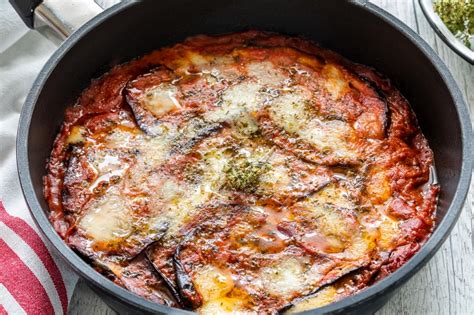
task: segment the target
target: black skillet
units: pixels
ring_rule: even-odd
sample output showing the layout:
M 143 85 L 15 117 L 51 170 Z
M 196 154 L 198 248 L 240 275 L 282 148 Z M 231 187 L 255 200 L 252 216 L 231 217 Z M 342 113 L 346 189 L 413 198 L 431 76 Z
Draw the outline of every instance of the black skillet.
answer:
M 178 42 L 191 35 L 227 33 L 249 29 L 258 29 L 306 37 L 357 62 L 372 66 L 392 79 L 409 101 L 417 115 L 422 129 L 434 151 L 438 180 L 442 188 L 437 213 L 437 224 L 432 236 L 416 255 L 392 275 L 356 295 L 310 312 L 315 314 L 324 313 L 373 313 L 383 305 L 396 290 L 420 269 L 434 254 L 448 236 L 460 213 L 468 190 L 472 167 L 472 131 L 467 109 L 460 92 L 447 68 L 431 48 L 416 34 L 393 16 L 365 1 L 293 0 L 210 0 L 204 1 L 188 0 L 130 2 L 119 4 L 93 18 L 63 42 L 44 67 L 35 82 L 23 107 L 19 124 L 17 147 L 18 170 L 24 195 L 34 218 L 45 237 L 70 266 L 96 290 L 111 307 L 121 313 L 180 313 L 184 312 L 147 301 L 114 284 L 99 274 L 71 250 L 54 231 L 47 218 L 48 208 L 43 197 L 42 177 L 45 173 L 45 162 L 49 155 L 66 107 L 71 105 L 83 89 L 89 85 L 91 79 L 99 76 L 115 64 L 127 61 L 158 48 Z M 26 21 L 31 24 L 34 7 L 41 1 L 11 1 L 22 13 Z

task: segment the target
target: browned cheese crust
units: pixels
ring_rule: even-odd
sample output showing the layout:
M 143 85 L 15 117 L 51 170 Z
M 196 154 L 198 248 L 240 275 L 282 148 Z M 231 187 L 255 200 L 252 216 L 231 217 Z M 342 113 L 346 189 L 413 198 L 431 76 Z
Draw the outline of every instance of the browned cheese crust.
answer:
M 147 299 L 170 306 L 192 309 L 204 314 L 219 314 L 227 312 L 260 313 L 293 312 L 322 306 L 356 293 L 396 270 L 416 253 L 433 229 L 438 186 L 432 182 L 433 155 L 406 100 L 390 82 L 372 69 L 348 61 L 303 39 L 253 31 L 216 37 L 198 36 L 114 68 L 91 84 L 68 111 L 48 162 L 43 191 L 50 207 L 50 221 L 68 245 L 114 282 Z

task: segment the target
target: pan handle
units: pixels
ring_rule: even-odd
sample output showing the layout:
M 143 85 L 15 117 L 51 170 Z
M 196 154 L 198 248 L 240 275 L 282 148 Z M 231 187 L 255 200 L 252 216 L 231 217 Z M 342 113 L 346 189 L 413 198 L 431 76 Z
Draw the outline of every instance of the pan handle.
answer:
M 9 0 L 12 5 L 28 27 L 37 30 L 48 38 L 58 43 L 65 39 L 73 32 L 86 22 L 104 10 L 93 0 Z

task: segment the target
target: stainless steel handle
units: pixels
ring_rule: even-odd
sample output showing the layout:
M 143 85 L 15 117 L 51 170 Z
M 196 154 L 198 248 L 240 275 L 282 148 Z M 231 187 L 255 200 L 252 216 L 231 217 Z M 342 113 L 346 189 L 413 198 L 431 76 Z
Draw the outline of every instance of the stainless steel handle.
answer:
M 72 33 L 86 22 L 104 10 L 93 0 L 45 0 L 37 6 L 34 12 L 34 29 L 35 29 L 54 42 L 60 43 Z
M 37 30 L 48 38 L 57 43 L 61 42 L 73 32 L 89 20 L 107 8 L 120 2 L 120 0 L 28 0 L 8 0 L 28 27 Z

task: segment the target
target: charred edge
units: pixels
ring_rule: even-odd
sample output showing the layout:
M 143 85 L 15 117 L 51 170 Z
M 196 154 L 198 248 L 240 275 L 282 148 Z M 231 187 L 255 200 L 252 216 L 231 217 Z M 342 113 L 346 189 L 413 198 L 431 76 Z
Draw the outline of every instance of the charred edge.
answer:
M 165 283 L 167 287 L 172 294 L 173 296 L 180 305 L 180 306 L 184 307 L 185 306 L 174 282 L 163 274 L 159 268 L 153 263 L 152 254 L 152 247 L 154 246 L 150 246 L 146 248 L 145 252 L 146 258 L 149 262 L 153 268 L 155 272 Z
M 164 287 L 160 286 L 160 289 L 156 291 L 160 292 L 160 290 L 165 290 L 169 291 L 164 293 L 168 296 L 161 296 L 161 294 L 160 295 L 164 303 L 163 304 L 170 306 L 175 306 L 177 303 L 180 304 L 179 300 L 177 300 L 172 292 L 168 287 Z M 140 258 L 141 259 L 143 259 L 143 260 L 147 266 L 147 268 L 153 276 L 157 278 L 158 279 L 162 279 L 164 280 L 161 276 L 156 270 L 151 262 L 148 258 L 146 254 L 143 254 Z M 138 256 L 136 259 L 140 259 L 139 258 Z M 171 295 L 168 293 L 172 293 Z
M 194 135 L 189 138 L 186 134 L 182 134 L 178 136 L 170 151 L 173 154 L 179 153 L 181 154 L 185 154 L 203 139 L 221 130 L 225 125 L 221 123 L 207 123 L 206 121 L 195 118 L 200 120 L 195 122 L 190 122 L 190 127 L 194 127 L 192 126 L 195 125 Z
M 201 306 L 202 302 L 201 298 L 195 288 L 191 277 L 187 273 L 184 266 L 181 262 L 179 257 L 181 250 L 181 245 L 179 245 L 176 250 L 175 254 L 173 256 L 173 263 L 175 271 L 177 285 L 183 302 L 185 307 L 193 309 L 196 309 Z
M 126 87 L 122 90 L 129 89 L 132 85 L 133 83 L 141 78 L 146 75 L 152 73 L 159 71 L 167 71 L 171 74 L 174 74 L 174 70 L 170 68 L 163 64 L 152 64 L 147 67 L 146 67 L 132 79 L 129 80 L 125 86 Z
M 92 252 L 90 252 L 86 250 L 85 249 L 68 242 L 68 244 L 74 252 L 75 252 L 84 260 L 89 263 L 92 263 L 96 261 L 97 256 Z
M 87 263 L 92 266 L 102 274 L 109 279 L 114 282 L 115 282 L 119 281 L 121 284 L 122 282 L 112 271 L 106 264 L 100 261 L 95 253 L 87 251 L 84 249 L 73 244 L 69 244 L 69 245 L 73 251 Z
M 291 303 L 284 305 L 284 306 L 277 310 L 277 314 L 285 314 L 285 312 L 292 308 L 293 306 L 294 308 L 294 304 L 292 303 Z
M 154 245 L 155 243 L 159 241 L 165 236 L 168 229 L 168 225 L 164 225 L 155 236 L 156 237 L 150 238 L 146 238 L 148 239 L 143 240 L 143 248 L 139 250 L 134 254 L 128 255 L 124 255 L 126 261 L 130 261 L 134 259 L 141 254 L 147 252 L 147 249 Z
M 262 199 L 264 204 L 271 204 L 273 203 L 279 206 L 283 206 L 290 207 L 298 203 L 315 194 L 330 184 L 335 182 L 337 180 L 332 178 L 326 180 L 316 187 L 305 192 L 298 194 L 295 196 L 288 195 L 274 196 L 270 198 L 266 199 Z
M 296 198 L 295 203 L 302 201 L 308 197 L 309 197 L 315 194 L 324 188 L 328 186 L 328 185 L 337 181 L 337 179 L 331 178 L 329 178 L 316 187 L 315 187 L 307 192 Z
M 154 132 L 153 132 L 149 125 L 155 125 L 157 122 L 153 115 L 142 108 L 134 101 L 132 97 L 130 97 L 128 93 L 129 85 L 131 81 L 127 82 L 127 87 L 122 90 L 122 94 L 124 101 L 127 104 L 124 107 L 132 113 L 132 116 L 135 123 L 140 129 L 148 135 L 153 136 L 158 135 Z

